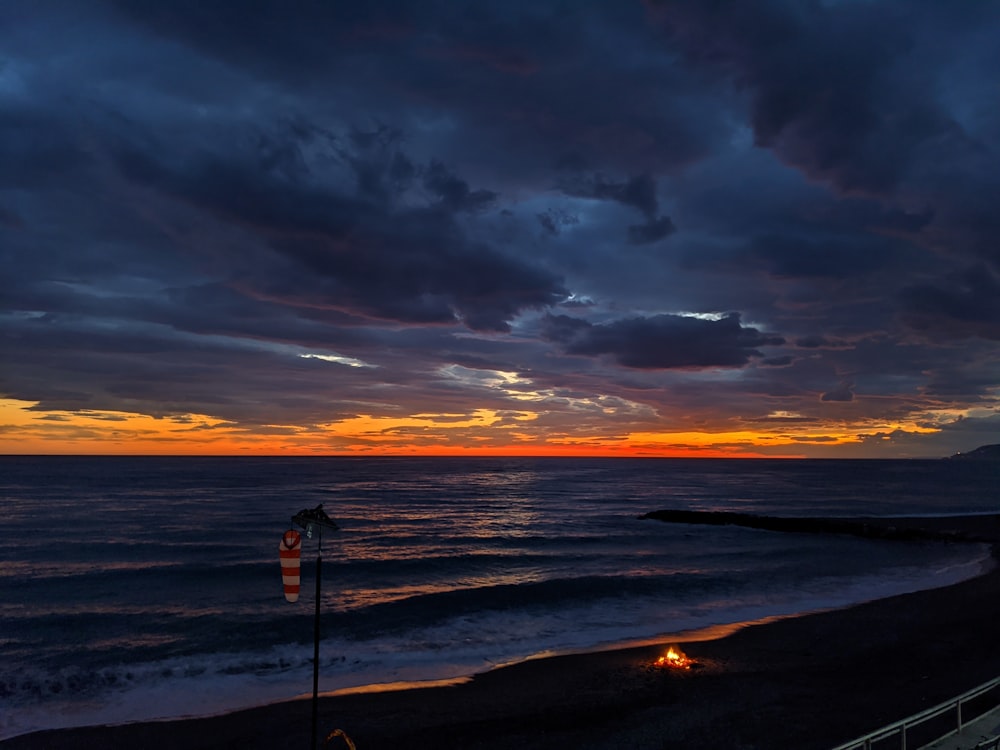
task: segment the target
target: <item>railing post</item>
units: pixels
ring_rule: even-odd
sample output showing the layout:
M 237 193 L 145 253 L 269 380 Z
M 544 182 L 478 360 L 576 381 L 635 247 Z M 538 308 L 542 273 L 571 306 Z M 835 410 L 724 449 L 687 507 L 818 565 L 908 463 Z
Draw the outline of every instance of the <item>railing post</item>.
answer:
M 903 750 L 907 749 L 907 738 L 906 733 L 909 726 L 920 725 L 932 719 L 946 715 L 952 709 L 956 710 L 956 725 L 959 732 L 963 730 L 965 723 L 962 711 L 963 703 L 996 691 L 1000 688 L 1000 676 L 989 681 L 958 696 L 913 715 L 901 721 L 886 725 L 880 729 L 842 745 L 838 745 L 834 750 L 872 750 L 874 744 L 881 747 L 884 741 L 891 742 L 894 731 L 900 733 L 899 743 Z M 980 742 L 976 750 L 1000 750 L 1000 736 Z M 995 708 L 1000 706 L 1000 695 L 991 705 Z M 954 734 L 957 730 L 951 730 L 937 739 Z

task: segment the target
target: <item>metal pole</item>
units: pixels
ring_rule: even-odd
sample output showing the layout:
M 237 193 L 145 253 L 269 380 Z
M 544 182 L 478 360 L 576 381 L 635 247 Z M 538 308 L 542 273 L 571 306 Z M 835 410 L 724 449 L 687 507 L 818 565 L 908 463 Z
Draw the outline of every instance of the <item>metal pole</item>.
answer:
M 316 567 L 316 580 L 314 626 L 313 688 L 311 727 L 312 725 L 310 750 L 315 750 L 317 746 L 318 706 L 319 645 L 320 639 L 320 603 L 321 581 L 322 549 L 322 529 L 318 527 L 319 533 Z
M 321 587 L 322 545 L 323 527 L 336 531 L 339 527 L 334 520 L 323 511 L 323 505 L 319 504 L 315 509 L 304 509 L 292 517 L 292 522 L 303 528 L 306 532 L 306 536 L 311 538 L 314 528 L 319 535 L 317 551 L 314 626 L 313 675 L 313 691 L 311 725 L 311 743 L 310 750 L 316 750 L 318 733 L 318 693 Z

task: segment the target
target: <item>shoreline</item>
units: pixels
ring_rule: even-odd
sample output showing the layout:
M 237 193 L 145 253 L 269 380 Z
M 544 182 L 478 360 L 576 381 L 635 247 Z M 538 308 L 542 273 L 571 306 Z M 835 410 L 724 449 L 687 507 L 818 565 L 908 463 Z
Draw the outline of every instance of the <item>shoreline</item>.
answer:
M 320 738 L 338 727 L 362 750 L 385 748 L 667 748 L 676 747 L 793 748 L 822 750 L 926 708 L 1000 674 L 1000 653 L 994 636 L 1000 603 L 1000 514 L 883 519 L 888 526 L 911 525 L 936 532 L 962 532 L 965 540 L 992 544 L 993 565 L 978 575 L 947 586 L 910 592 L 840 608 L 739 625 L 722 637 L 658 639 L 651 643 L 534 658 L 482 672 L 458 684 L 324 694 L 320 701 Z M 311 703 L 310 696 L 209 717 L 38 731 L 0 741 L 3 750 L 67 747 L 203 748 L 308 747 Z M 680 672 L 650 666 L 669 643 L 680 643 L 699 668 Z

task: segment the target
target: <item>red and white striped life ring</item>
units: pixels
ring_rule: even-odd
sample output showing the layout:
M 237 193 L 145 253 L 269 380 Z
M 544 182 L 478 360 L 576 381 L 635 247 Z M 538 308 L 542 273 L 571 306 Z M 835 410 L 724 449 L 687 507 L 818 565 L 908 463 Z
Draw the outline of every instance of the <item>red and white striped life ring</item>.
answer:
M 286 600 L 293 603 L 298 600 L 300 588 L 300 570 L 301 536 L 297 531 L 291 529 L 285 532 L 279 544 L 279 553 L 284 591 Z

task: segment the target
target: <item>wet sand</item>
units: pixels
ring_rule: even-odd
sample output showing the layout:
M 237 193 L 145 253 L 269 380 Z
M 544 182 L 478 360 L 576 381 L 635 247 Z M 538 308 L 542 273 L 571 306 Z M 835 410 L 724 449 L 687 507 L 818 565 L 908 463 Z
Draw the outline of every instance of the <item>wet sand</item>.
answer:
M 789 618 L 743 628 L 723 638 L 682 643 L 682 648 L 698 665 L 683 672 L 652 667 L 664 645 L 638 647 L 533 660 L 487 672 L 456 686 L 324 697 L 320 704 L 320 740 L 335 728 L 343 730 L 360 750 L 419 748 L 491 749 L 524 748 L 721 748 L 729 750 L 826 749 L 945 700 L 1000 674 L 1000 568 L 994 567 L 982 575 L 951 586 L 887 598 L 847 608 Z M 209 718 L 37 732 L 0 743 L 2 750 L 53 748 L 138 748 L 142 750 L 220 748 L 308 748 L 310 733 L 311 700 L 296 700 Z M 898 519 L 875 522 L 932 531 L 992 543 L 994 559 L 1000 557 L 1000 515 L 966 517 Z M 340 737 L 331 740 L 328 748 L 348 747 Z

